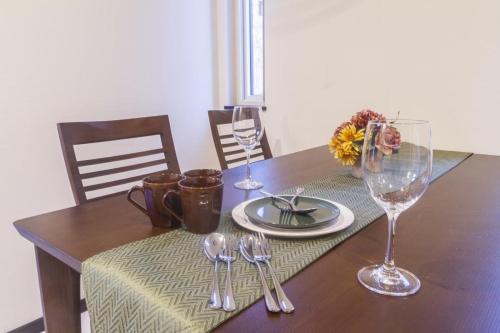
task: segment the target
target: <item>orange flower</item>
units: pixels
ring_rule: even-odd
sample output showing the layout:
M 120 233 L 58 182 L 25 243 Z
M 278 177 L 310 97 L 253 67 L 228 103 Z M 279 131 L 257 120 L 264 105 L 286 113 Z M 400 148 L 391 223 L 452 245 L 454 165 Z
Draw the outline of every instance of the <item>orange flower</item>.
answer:
M 361 144 L 364 139 L 364 129 L 357 130 L 355 126 L 351 123 L 349 123 L 344 125 L 342 129 L 338 132 L 339 133 L 330 139 L 329 145 L 329 149 L 336 159 L 340 160 L 343 165 L 351 166 L 355 164 L 359 155 L 361 154 Z

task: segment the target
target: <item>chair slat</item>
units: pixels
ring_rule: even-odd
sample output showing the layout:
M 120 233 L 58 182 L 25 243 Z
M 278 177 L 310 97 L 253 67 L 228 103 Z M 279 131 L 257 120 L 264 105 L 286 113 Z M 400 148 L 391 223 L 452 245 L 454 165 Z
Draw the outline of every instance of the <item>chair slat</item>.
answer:
M 224 154 L 226 157 L 230 157 L 229 156 L 238 154 L 245 153 L 245 150 L 243 149 L 239 149 L 241 150 L 236 150 L 232 151 L 224 152 Z M 259 145 L 260 146 L 256 146 L 253 151 L 259 149 L 263 148 Z
M 246 155 L 245 157 L 237 158 L 238 159 L 227 160 L 227 163 L 230 164 L 235 163 L 246 160 Z M 250 158 L 253 158 L 261 156 L 265 157 L 263 153 L 258 153 L 256 154 L 250 155 Z
M 165 151 L 161 148 L 156 149 L 139 152 L 132 153 L 107 157 L 85 160 L 77 161 L 77 166 L 87 166 L 97 164 L 112 162 L 130 159 L 133 158 L 142 157 L 157 154 L 163 153 Z
M 234 135 L 232 134 L 227 134 L 223 135 L 219 135 L 219 137 L 221 140 L 225 139 L 234 138 Z M 254 130 L 256 128 L 254 127 L 250 127 L 252 128 L 238 129 L 233 131 L 240 132 L 245 132 L 250 130 Z
M 124 190 L 126 191 L 120 191 L 114 192 L 107 194 L 98 196 L 94 198 L 89 198 L 88 197 L 87 202 L 99 200 L 110 197 L 115 196 L 120 194 L 124 194 L 128 192 L 128 190 Z
M 221 135 L 218 137 L 222 140 L 225 139 L 234 138 L 234 135 L 232 134 L 229 134 L 225 135 Z
M 255 127 L 248 127 L 250 128 L 238 129 L 234 129 L 235 132 L 246 132 L 251 130 L 255 130 Z
M 224 148 L 232 147 L 240 145 L 236 142 L 234 142 L 232 143 L 221 144 L 221 147 Z
M 160 171 L 158 172 L 152 173 L 148 173 L 136 176 L 125 178 L 113 181 L 96 184 L 94 185 L 84 186 L 83 189 L 86 192 L 97 190 L 124 184 L 130 183 L 141 180 L 146 177 L 152 175 L 160 174 L 161 173 L 165 171 Z
M 81 179 L 87 179 L 102 176 L 110 175 L 123 172 L 140 169 L 156 165 L 167 164 L 167 161 L 163 158 L 161 159 L 155 160 L 127 166 L 115 168 L 80 174 Z

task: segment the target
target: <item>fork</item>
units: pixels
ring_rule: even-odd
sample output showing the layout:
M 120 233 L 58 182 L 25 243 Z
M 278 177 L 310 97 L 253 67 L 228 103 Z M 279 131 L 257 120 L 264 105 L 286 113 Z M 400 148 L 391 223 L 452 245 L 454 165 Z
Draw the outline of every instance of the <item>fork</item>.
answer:
M 226 311 L 234 311 L 236 308 L 232 289 L 231 272 L 231 262 L 235 260 L 235 257 L 231 254 L 234 249 L 236 242 L 233 236 L 224 236 L 224 241 L 222 253 L 219 258 L 227 264 L 227 270 L 225 284 L 225 288 L 223 298 L 223 309 Z
M 267 264 L 273 283 L 274 284 L 279 305 L 282 311 L 286 313 L 290 313 L 294 311 L 294 307 L 290 300 L 288 299 L 279 282 L 276 276 L 273 268 L 270 261 L 272 256 L 271 255 L 271 248 L 269 243 L 262 232 L 259 232 L 258 235 L 258 245 L 257 245 L 260 250 L 260 256 L 255 257 L 257 260 L 265 262 Z
M 271 293 L 268 285 L 266 281 L 266 278 L 262 269 L 259 263 L 261 260 L 258 259 L 262 254 L 258 245 L 258 238 L 252 235 L 248 238 L 250 238 L 251 249 L 253 262 L 256 266 L 258 270 L 259 276 L 261 280 L 262 286 L 264 293 L 264 298 L 267 309 L 271 312 L 279 312 L 280 310 L 273 297 Z
M 261 189 L 260 192 L 261 193 L 271 198 L 274 204 L 281 210 L 289 210 L 293 211 L 294 207 L 293 203 L 282 197 L 278 196 L 266 191 Z
M 285 225 L 291 225 L 292 220 L 294 216 L 292 211 L 284 209 L 280 209 L 280 215 L 279 220 L 280 224 Z
M 298 197 L 304 190 L 304 188 L 302 187 L 298 187 L 297 186 L 296 191 L 295 195 L 290 199 L 290 202 L 294 205 L 296 205 L 296 201 Z
M 261 189 L 260 192 L 265 195 L 271 198 L 273 203 L 276 207 L 282 211 L 300 214 L 305 214 L 312 213 L 318 209 L 314 207 L 308 208 L 301 208 L 303 209 L 297 207 L 292 200 L 288 200 L 278 195 L 275 195 Z M 304 190 L 299 187 L 296 192 L 296 193 L 292 199 L 295 200 L 299 194 Z M 300 188 L 302 191 L 298 192 Z

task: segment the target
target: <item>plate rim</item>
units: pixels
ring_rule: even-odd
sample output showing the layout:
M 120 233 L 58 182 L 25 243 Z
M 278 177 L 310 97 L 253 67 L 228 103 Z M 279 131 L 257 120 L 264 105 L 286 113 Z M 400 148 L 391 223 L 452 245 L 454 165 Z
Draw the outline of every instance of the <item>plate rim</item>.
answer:
M 354 213 L 347 207 L 341 203 L 326 199 L 322 200 L 328 201 L 336 205 L 340 210 L 340 215 L 334 222 L 330 229 L 326 227 L 319 229 L 312 230 L 296 229 L 292 230 L 288 229 L 278 230 L 270 230 L 254 224 L 247 217 L 243 216 L 246 221 L 244 222 L 238 221 L 240 218 L 237 213 L 240 209 L 244 215 L 243 206 L 249 203 L 260 198 L 256 198 L 254 199 L 250 199 L 242 202 L 233 208 L 231 212 L 232 222 L 244 229 L 251 232 L 261 232 L 269 236 L 283 238 L 297 239 L 304 238 L 311 238 L 323 236 L 338 232 L 346 229 L 354 223 L 355 219 Z M 248 224 L 254 227 L 252 228 L 248 228 Z

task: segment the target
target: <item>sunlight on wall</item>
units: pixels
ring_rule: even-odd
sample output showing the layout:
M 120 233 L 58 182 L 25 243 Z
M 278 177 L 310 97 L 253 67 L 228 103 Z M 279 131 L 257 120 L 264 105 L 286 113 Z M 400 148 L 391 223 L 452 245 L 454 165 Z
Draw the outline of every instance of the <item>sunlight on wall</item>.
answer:
M 500 123 L 500 64 L 500 40 L 497 35 L 500 30 L 500 2 L 489 0 L 456 2 L 452 0 L 407 2 L 392 0 L 380 2 L 373 1 L 321 0 L 316 1 L 296 0 L 275 0 L 266 2 L 266 101 L 269 111 L 266 116 L 272 146 L 282 146 L 284 153 L 290 152 L 327 143 L 336 126 L 361 109 L 368 107 L 393 117 L 401 110 L 401 117 L 431 120 L 435 148 L 468 151 L 490 154 L 500 154 L 496 131 L 490 131 L 492 124 Z

